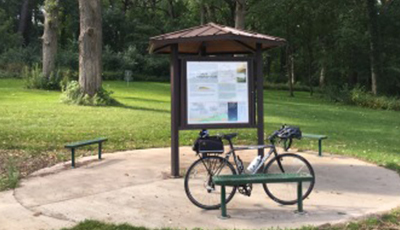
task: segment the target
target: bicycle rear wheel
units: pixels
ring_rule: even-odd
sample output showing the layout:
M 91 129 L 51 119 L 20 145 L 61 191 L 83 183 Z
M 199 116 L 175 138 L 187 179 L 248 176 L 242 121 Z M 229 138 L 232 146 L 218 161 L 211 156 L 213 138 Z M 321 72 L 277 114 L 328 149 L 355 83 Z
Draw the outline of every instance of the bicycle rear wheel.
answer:
M 285 173 L 307 173 L 313 176 L 314 179 L 310 182 L 302 182 L 303 190 L 303 200 L 310 194 L 314 186 L 315 182 L 315 176 L 313 168 L 307 160 L 301 156 L 296 154 L 289 153 L 279 155 L 268 162 L 264 169 L 264 173 L 274 174 Z M 268 196 L 273 200 L 283 205 L 291 205 L 297 203 L 297 183 L 278 183 L 274 184 L 272 183 L 270 184 L 263 184 L 264 189 Z M 278 161 L 281 163 L 282 168 L 279 166 Z
M 236 174 L 235 170 L 231 163 L 227 161 L 223 158 L 218 156 L 206 156 L 194 162 L 189 168 L 185 176 L 185 190 L 186 194 L 191 202 L 200 208 L 208 210 L 212 209 L 216 209 L 220 208 L 220 198 L 220 186 L 216 186 L 212 181 L 212 177 L 216 175 L 229 175 Z M 226 203 L 228 203 L 233 197 L 236 191 L 236 186 L 226 186 Z

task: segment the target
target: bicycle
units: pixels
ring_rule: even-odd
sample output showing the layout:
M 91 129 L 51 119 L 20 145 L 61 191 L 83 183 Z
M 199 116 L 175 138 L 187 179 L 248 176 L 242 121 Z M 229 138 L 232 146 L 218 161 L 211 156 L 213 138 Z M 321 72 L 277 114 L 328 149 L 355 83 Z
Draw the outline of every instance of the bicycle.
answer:
M 289 149 L 292 143 L 292 139 L 301 137 L 301 131 L 292 127 L 284 126 L 279 130 L 274 132 L 268 139 L 271 144 L 265 145 L 234 147 L 232 139 L 238 135 L 236 133 L 226 134 L 222 134 L 215 136 L 209 136 L 207 130 L 200 131 L 200 136 L 193 147 L 199 159 L 191 165 L 186 173 L 184 184 L 186 194 L 191 202 L 200 208 L 208 210 L 220 208 L 220 187 L 215 185 L 212 180 L 213 176 L 218 175 L 229 174 L 282 173 L 307 173 L 313 176 L 314 178 L 311 182 L 303 184 L 304 188 L 302 198 L 305 199 L 311 192 L 315 184 L 315 176 L 314 171 L 310 163 L 303 157 L 297 154 L 291 153 L 278 154 L 275 145 L 277 138 L 285 142 L 285 152 Z M 297 203 L 297 185 L 293 183 L 285 183 L 281 184 L 263 184 L 264 190 L 269 197 L 276 202 L 283 205 L 291 205 Z M 251 162 L 246 170 L 242 161 L 235 151 L 244 150 L 266 149 L 270 149 L 266 155 L 259 155 Z M 242 194 L 247 196 L 251 196 L 252 187 L 251 183 L 246 185 L 226 187 L 226 204 L 232 199 L 237 190 Z M 222 139 L 227 140 L 229 144 L 230 150 L 226 153 L 224 157 L 218 156 L 224 153 Z M 235 167 L 228 161 L 232 155 Z M 268 162 L 267 161 L 272 154 L 275 156 Z

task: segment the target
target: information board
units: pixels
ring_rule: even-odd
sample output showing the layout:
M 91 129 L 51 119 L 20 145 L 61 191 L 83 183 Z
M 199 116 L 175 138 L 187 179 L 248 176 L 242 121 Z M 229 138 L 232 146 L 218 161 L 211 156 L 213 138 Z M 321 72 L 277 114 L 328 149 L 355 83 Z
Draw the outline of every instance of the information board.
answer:
M 250 122 L 249 117 L 250 112 L 249 105 L 249 61 L 186 61 L 186 98 L 187 125 L 225 124 L 246 124 Z

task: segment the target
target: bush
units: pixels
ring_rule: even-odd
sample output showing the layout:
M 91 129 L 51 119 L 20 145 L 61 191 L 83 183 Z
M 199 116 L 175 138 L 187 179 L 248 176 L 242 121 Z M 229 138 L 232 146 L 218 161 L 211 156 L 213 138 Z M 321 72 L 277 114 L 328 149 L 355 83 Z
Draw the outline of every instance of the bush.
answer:
M 62 49 L 64 50 L 59 50 L 57 54 L 57 66 L 59 66 L 70 69 L 77 70 L 78 70 L 79 66 L 79 54 L 77 50 L 75 51 L 72 49 Z
M 334 102 L 341 102 L 347 104 L 352 104 L 350 96 L 350 92 L 349 88 L 347 84 L 346 84 L 342 86 L 344 87 L 339 87 L 331 85 L 326 86 L 323 90 L 323 93 L 326 99 L 327 99 Z
M 289 84 L 287 83 L 279 83 L 265 82 L 264 85 L 264 89 L 282 90 L 289 90 Z M 304 85 L 296 83 L 297 84 L 293 84 L 293 90 L 296 91 L 300 91 L 309 92 L 310 90 L 309 86 Z M 314 91 L 319 91 L 319 89 L 318 88 L 314 88 L 313 87 Z
M 61 90 L 64 84 L 65 86 L 68 81 L 72 72 L 68 70 L 64 71 L 58 70 L 55 72 L 51 73 L 50 77 L 48 79 L 43 76 L 42 70 L 38 64 L 34 64 L 32 68 L 26 67 L 23 68 L 22 75 L 25 80 L 25 84 L 27 88 L 32 89 L 36 89 L 57 90 Z
M 24 48 L 20 47 L 14 48 L 10 48 L 6 51 L 0 54 L 0 78 L 22 78 L 22 73 L 25 67 L 36 63 L 40 62 L 40 57 L 41 56 L 37 55 L 38 50 L 32 46 L 29 46 Z
M 76 81 L 70 81 L 63 90 L 63 92 L 61 96 L 61 100 L 63 103 L 79 105 L 92 106 L 100 106 L 115 105 L 119 105 L 119 104 L 116 100 L 111 97 L 112 91 L 106 91 L 106 90 L 102 88 L 92 97 L 91 98 L 88 94 L 84 94 L 81 89 L 79 83 Z
M 400 111 L 400 99 L 393 97 L 380 96 L 376 96 L 368 92 L 366 92 L 365 88 L 361 87 L 355 87 L 350 93 L 350 98 L 352 103 L 359 106 L 366 107 L 374 109 L 378 109 L 391 110 Z
M 342 88 L 330 86 L 325 88 L 325 96 L 330 100 L 336 102 L 341 102 L 347 104 L 355 105 L 368 108 L 377 109 L 391 110 L 400 111 L 400 99 L 393 97 L 380 96 L 376 96 L 366 91 L 364 87 L 357 86 L 351 90 L 349 89 L 347 85 L 344 85 Z
M 102 79 L 105 80 L 123 80 L 124 78 L 124 73 L 122 72 L 107 71 L 103 71 L 102 74 Z
M 4 163 L 6 171 L 5 175 L 0 175 L 0 191 L 5 189 L 9 188 L 13 189 L 17 187 L 19 181 L 20 175 L 20 173 L 16 165 L 16 163 L 13 158 L 8 158 L 10 159 Z M 1 164 L 0 167 L 1 169 Z

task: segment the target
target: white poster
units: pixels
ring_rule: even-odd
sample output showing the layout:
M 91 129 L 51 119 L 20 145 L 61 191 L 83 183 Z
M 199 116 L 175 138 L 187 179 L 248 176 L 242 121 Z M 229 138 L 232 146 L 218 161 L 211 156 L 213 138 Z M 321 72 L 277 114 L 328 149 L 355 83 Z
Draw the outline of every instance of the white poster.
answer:
M 188 124 L 205 124 L 228 123 L 249 123 L 248 78 L 248 62 L 244 61 L 187 61 L 187 110 Z

